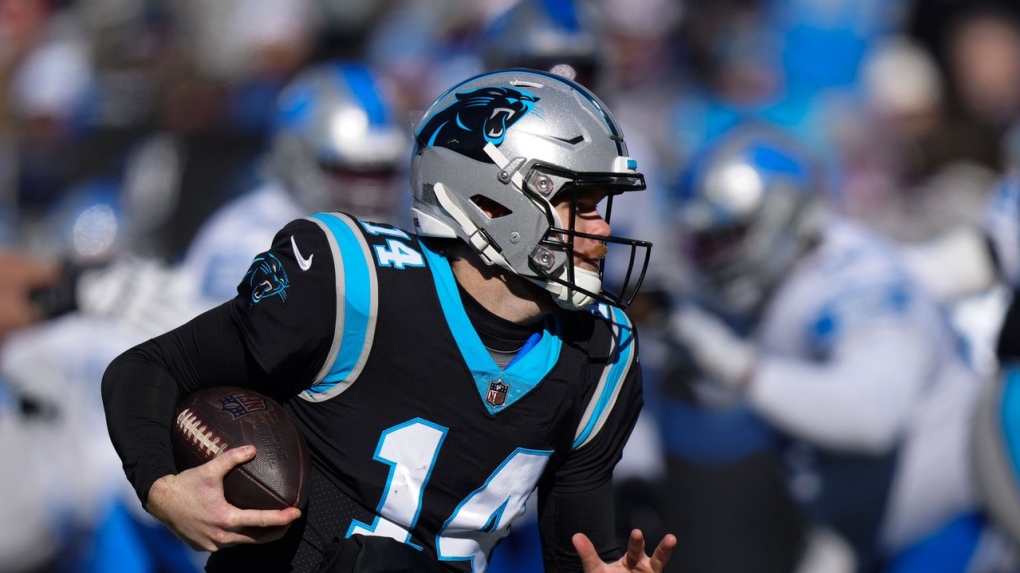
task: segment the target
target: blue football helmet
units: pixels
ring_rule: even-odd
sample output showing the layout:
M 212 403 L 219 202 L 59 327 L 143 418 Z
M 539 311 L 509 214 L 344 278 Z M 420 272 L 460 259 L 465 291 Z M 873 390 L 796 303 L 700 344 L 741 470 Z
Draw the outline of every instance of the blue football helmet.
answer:
M 605 56 L 594 28 L 595 20 L 592 14 L 582 9 L 584 5 L 572 0 L 521 0 L 495 18 L 484 32 L 480 52 L 486 70 L 495 70 L 520 67 L 541 70 L 563 76 L 591 89 L 595 89 L 604 68 Z
M 363 219 L 380 222 L 398 223 L 400 210 L 406 205 L 406 185 L 399 179 L 410 149 L 411 137 L 399 124 L 394 104 L 387 99 L 374 72 L 360 64 L 331 62 L 314 65 L 301 72 L 279 95 L 269 161 L 271 169 L 303 207 L 311 211 L 343 211 Z
M 695 154 L 682 177 L 674 196 L 681 251 L 693 268 L 695 283 L 700 283 L 699 294 L 728 314 L 747 317 L 758 310 L 768 295 L 795 263 L 819 238 L 822 217 L 820 178 L 817 165 L 806 149 L 780 129 L 764 123 L 746 123 L 720 135 Z

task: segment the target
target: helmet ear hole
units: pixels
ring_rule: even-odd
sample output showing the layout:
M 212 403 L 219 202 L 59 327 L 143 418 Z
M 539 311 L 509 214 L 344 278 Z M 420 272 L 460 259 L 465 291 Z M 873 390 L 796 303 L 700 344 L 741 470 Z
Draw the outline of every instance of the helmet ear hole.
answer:
M 474 195 L 469 199 L 487 215 L 490 220 L 502 218 L 513 214 L 512 210 L 490 198 L 480 195 Z

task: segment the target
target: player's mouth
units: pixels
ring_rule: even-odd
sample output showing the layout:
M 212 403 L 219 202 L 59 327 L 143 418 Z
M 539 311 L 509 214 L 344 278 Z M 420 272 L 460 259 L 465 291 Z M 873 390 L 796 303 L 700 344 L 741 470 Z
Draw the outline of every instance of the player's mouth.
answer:
M 598 271 L 600 262 L 606 255 L 608 251 L 608 247 L 603 243 L 598 243 L 588 251 L 583 253 L 579 253 L 579 260 L 576 266 L 591 271 Z

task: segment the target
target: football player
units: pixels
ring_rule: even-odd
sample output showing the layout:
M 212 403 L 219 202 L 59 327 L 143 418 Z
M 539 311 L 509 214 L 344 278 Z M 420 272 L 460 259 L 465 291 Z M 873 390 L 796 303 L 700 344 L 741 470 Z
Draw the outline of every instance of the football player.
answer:
M 1 334 L 9 324 L 62 315 L 30 330 L 16 333 L 0 358 L 0 373 L 56 403 L 62 410 L 61 420 L 81 422 L 74 430 L 80 443 L 100 444 L 82 457 L 90 463 L 79 466 L 79 483 L 95 473 L 98 487 L 86 497 L 103 501 L 112 494 L 125 501 L 113 510 L 96 512 L 111 517 L 96 527 L 102 536 L 118 531 L 117 517 L 132 539 L 144 540 L 136 550 L 143 554 L 160 537 L 157 533 L 140 536 L 132 532 L 161 525 L 143 512 L 132 492 L 106 486 L 110 472 L 122 472 L 103 423 L 98 389 L 105 366 L 125 349 L 176 326 L 233 296 L 237 279 L 244 275 L 253 257 L 270 243 L 276 231 L 288 221 L 331 205 L 380 222 L 407 218 L 406 181 L 399 181 L 411 139 L 398 125 L 396 110 L 381 89 L 373 70 L 357 63 L 327 61 L 308 66 L 291 81 L 278 99 L 277 116 L 263 181 L 257 187 L 220 207 L 203 225 L 179 266 L 123 254 L 127 246 L 122 236 L 88 236 L 92 241 L 70 241 L 87 231 L 104 232 L 125 227 L 100 219 L 91 226 L 76 224 L 73 238 L 65 216 L 54 221 L 54 251 L 89 266 L 65 268 L 61 281 L 59 265 L 40 262 L 30 268 L 28 259 L 13 253 L 0 259 L 4 274 L 0 278 Z M 79 245 L 108 245 L 107 250 L 119 255 L 106 267 L 91 262 L 74 248 Z M 119 570 L 132 570 L 123 554 L 131 544 L 124 538 L 108 543 L 100 537 L 98 547 L 118 546 L 120 553 L 112 556 Z M 107 207 L 111 217 L 122 211 L 118 202 L 105 193 L 82 204 Z M 173 546 L 152 551 L 162 559 L 175 554 Z M 89 555 L 104 567 L 98 548 Z M 73 222 L 91 221 L 72 211 Z M 29 283 L 19 290 L 13 288 L 17 281 Z
M 893 569 L 954 562 L 962 568 L 983 554 L 975 549 L 985 540 L 969 458 L 971 420 L 984 379 L 967 364 L 956 334 L 936 300 L 914 279 L 888 242 L 866 229 L 832 215 L 822 207 L 824 171 L 807 150 L 772 125 L 744 124 L 722 135 L 699 153 L 679 191 L 677 215 L 681 224 L 681 251 L 697 274 L 699 305 L 687 298 L 671 319 L 673 335 L 685 345 L 703 378 L 715 384 L 698 389 L 705 400 L 747 408 L 771 429 L 792 497 L 810 519 L 836 531 L 853 548 L 857 571 L 880 565 Z
M 610 235 L 608 220 L 614 196 L 646 187 L 615 120 L 598 97 L 574 82 L 542 71 L 508 70 L 472 77 L 443 94 L 416 124 L 411 169 L 414 232 L 332 211 L 288 222 L 252 264 L 233 299 L 182 326 L 131 349 L 110 363 L 102 387 L 111 436 L 129 477 L 147 510 L 196 547 L 213 551 L 207 570 L 484 571 L 491 553 L 536 493 L 546 567 L 550 571 L 662 571 L 677 538 L 667 534 L 649 557 L 641 530 L 634 530 L 625 551 L 615 541 L 611 475 L 643 402 L 636 333 L 624 310 L 641 285 L 651 244 Z M 201 467 L 176 473 L 170 446 L 170 426 L 176 401 L 200 387 L 241 384 L 282 400 L 309 441 L 314 461 L 307 506 L 278 511 L 240 510 L 223 500 L 222 478 L 230 469 L 257 456 L 257 446 L 240 445 Z M 609 243 L 630 248 L 631 270 L 616 292 L 602 288 L 602 262 Z

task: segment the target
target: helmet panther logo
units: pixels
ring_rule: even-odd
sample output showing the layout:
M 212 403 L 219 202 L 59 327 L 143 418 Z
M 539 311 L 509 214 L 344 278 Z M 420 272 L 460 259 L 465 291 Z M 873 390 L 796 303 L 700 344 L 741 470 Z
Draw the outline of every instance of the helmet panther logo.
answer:
M 247 295 L 246 307 L 249 312 L 254 305 L 269 297 L 277 296 L 286 301 L 286 289 L 291 285 L 281 262 L 272 253 L 255 258 L 245 276 L 246 295 Z
M 539 98 L 526 91 L 505 87 L 486 87 L 455 94 L 456 101 L 433 115 L 416 135 L 418 148 L 433 146 L 445 147 L 477 160 L 489 161 L 482 148 L 489 142 L 498 147 L 503 141 L 509 128 L 531 111 Z

